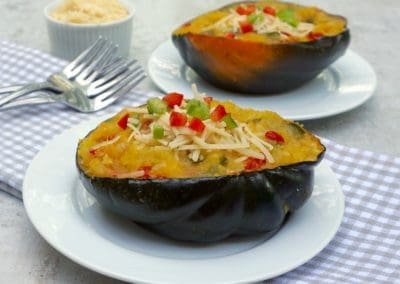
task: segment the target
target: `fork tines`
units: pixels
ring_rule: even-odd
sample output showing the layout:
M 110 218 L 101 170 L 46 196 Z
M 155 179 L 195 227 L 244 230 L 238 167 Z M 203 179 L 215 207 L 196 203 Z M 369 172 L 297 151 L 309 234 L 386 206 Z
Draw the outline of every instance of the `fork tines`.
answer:
M 88 89 L 88 95 L 92 97 L 101 94 L 105 98 L 117 91 L 125 86 L 136 85 L 135 81 L 139 80 L 139 81 L 143 80 L 146 76 L 144 69 L 141 67 L 137 61 L 133 59 L 127 62 L 119 61 L 115 63 L 107 69 L 108 72 L 101 73 L 103 76 L 96 80 L 92 82 Z

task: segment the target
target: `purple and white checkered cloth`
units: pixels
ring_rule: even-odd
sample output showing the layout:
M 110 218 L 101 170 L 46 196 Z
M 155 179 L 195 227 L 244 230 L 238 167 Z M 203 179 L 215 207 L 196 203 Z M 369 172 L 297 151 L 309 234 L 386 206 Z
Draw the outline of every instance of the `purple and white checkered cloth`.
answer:
M 324 143 L 327 147 L 326 160 L 336 174 L 342 186 L 346 201 L 346 207 L 343 221 L 335 237 L 322 252 L 305 264 L 294 270 L 270 281 L 280 283 L 400 283 L 400 159 L 367 151 L 346 147 L 324 139 Z M 61 105 L 26 107 L 0 112 L 0 189 L 20 198 L 23 180 L 26 169 L 36 153 L 55 135 L 70 127 L 94 116 L 117 112 L 122 106 L 130 106 L 144 103 L 153 93 L 134 90 L 106 110 L 93 114 L 78 113 Z M 0 41 L 0 85 L 7 85 L 44 80 L 49 74 L 59 71 L 66 63 L 39 51 Z

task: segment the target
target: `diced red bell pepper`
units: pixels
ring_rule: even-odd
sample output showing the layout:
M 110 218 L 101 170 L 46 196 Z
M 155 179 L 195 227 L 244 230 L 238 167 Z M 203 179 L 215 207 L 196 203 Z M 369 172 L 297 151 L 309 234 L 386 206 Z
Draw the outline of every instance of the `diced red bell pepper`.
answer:
M 276 16 L 276 10 L 273 8 L 269 6 L 265 6 L 267 7 L 264 7 L 263 12 L 266 14 L 273 15 L 271 16 Z
M 187 122 L 187 116 L 186 114 L 173 111 L 172 111 L 170 115 L 170 125 L 173 126 L 178 127 L 185 126 L 185 125 Z
M 150 172 L 152 168 L 152 166 L 143 166 L 138 169 L 139 170 L 143 170 L 144 172 L 143 176 L 140 177 L 142 178 L 149 178 L 150 176 Z
M 242 33 L 246 33 L 254 31 L 253 25 L 251 23 L 247 22 L 241 22 L 239 23 L 240 27 Z
M 236 12 L 240 15 L 249 15 L 253 13 L 256 10 L 256 6 L 251 4 L 249 5 L 243 6 L 241 5 L 236 8 Z
M 250 14 L 254 12 L 255 12 L 256 8 L 257 7 L 253 4 L 248 4 L 247 7 L 247 12 L 251 13 Z
M 323 38 L 323 34 L 321 33 L 317 33 L 311 32 L 308 34 L 308 38 L 311 40 L 317 40 L 321 38 L 322 36 Z
M 259 159 L 250 157 L 245 160 L 245 170 L 255 170 L 260 168 L 266 164 L 266 160 L 264 159 Z
M 126 114 L 120 118 L 117 123 L 119 127 L 125 130 L 127 127 L 128 120 L 129 118 L 129 114 Z
M 173 108 L 175 105 L 180 106 L 182 103 L 184 96 L 185 95 L 175 92 L 171 93 L 169 93 L 163 97 L 163 101 L 165 101 L 169 107 Z
M 233 39 L 235 38 L 235 34 L 231 32 L 228 32 L 225 36 L 226 38 Z
M 95 149 L 90 149 L 89 152 L 91 155 L 96 155 L 97 150 Z
M 195 117 L 195 118 L 192 119 L 189 124 L 189 128 L 199 133 L 201 133 L 203 132 L 205 128 L 205 124 L 201 121 L 201 119 Z
M 213 97 L 209 96 L 205 96 L 204 99 L 205 103 L 208 105 L 210 105 L 213 100 Z
M 282 136 L 278 133 L 274 131 L 268 131 L 265 133 L 265 137 L 266 139 L 274 141 L 278 143 L 283 143 L 285 142 L 283 136 Z
M 240 5 L 240 7 L 239 5 L 236 9 L 236 12 L 240 15 L 246 15 L 246 8 Z
M 215 122 L 217 122 L 223 119 L 223 118 L 227 113 L 223 105 L 218 105 L 212 112 L 210 115 L 211 120 Z

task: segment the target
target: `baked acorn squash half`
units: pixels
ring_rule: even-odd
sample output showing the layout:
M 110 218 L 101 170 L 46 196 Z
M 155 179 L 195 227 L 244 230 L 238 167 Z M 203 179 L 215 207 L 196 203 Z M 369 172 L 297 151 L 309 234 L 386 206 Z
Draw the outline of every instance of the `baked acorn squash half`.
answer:
M 124 109 L 113 117 L 103 122 L 79 142 L 77 153 L 77 165 L 83 185 L 104 207 L 130 219 L 160 234 L 174 239 L 201 242 L 211 242 L 221 240 L 232 235 L 245 235 L 264 234 L 269 237 L 279 230 L 288 215 L 302 206 L 312 194 L 314 168 L 322 159 L 325 149 L 320 140 L 296 123 L 282 118 L 274 112 L 243 109 L 230 102 L 219 102 L 203 96 L 195 90 L 195 98 L 186 100 L 181 93 L 169 93 L 163 99 L 153 98 L 144 106 Z
M 172 40 L 186 64 L 192 68 L 198 75 L 210 83 L 220 88 L 235 92 L 258 94 L 272 94 L 284 92 L 298 87 L 317 76 L 320 72 L 341 56 L 349 45 L 350 37 L 346 19 L 340 16 L 330 14 L 317 8 L 276 1 L 247 1 L 231 4 L 199 16 L 187 22 L 173 32 Z

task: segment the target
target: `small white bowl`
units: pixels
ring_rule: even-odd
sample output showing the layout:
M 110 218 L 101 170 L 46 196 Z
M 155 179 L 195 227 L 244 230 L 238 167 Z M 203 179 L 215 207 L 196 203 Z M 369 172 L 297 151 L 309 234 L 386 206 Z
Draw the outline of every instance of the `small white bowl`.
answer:
M 128 57 L 131 43 L 132 27 L 134 9 L 127 1 L 119 0 L 128 11 L 130 15 L 120 20 L 103 24 L 76 24 L 60 22 L 51 17 L 52 11 L 62 3 L 62 0 L 57 0 L 45 7 L 44 12 L 47 24 L 48 35 L 50 42 L 50 50 L 52 54 L 63 59 L 72 60 L 84 50 L 96 41 L 99 36 L 110 40 L 119 46 L 118 50 L 118 54 L 124 57 Z

